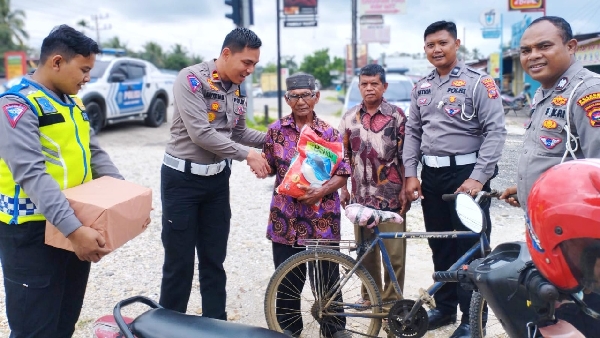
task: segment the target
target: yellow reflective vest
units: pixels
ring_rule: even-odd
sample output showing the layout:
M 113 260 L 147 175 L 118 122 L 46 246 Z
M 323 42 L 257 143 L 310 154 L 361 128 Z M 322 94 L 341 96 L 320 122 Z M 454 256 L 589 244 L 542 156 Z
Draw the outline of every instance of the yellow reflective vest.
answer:
M 31 110 L 38 115 L 39 125 L 41 150 L 45 159 L 46 171 L 58 184 L 61 190 L 82 184 L 92 179 L 90 143 L 90 131 L 89 120 L 82 103 L 78 97 L 72 95 L 68 104 L 54 99 L 41 88 L 24 80 L 18 89 L 26 88 L 31 90 L 27 95 L 23 95 L 16 91 L 11 90 L 5 94 L 18 96 L 25 100 Z M 46 220 L 44 216 L 39 211 L 23 189 L 15 182 L 12 174 L 5 161 L 0 158 L 0 221 L 11 224 L 21 224 L 25 222 Z

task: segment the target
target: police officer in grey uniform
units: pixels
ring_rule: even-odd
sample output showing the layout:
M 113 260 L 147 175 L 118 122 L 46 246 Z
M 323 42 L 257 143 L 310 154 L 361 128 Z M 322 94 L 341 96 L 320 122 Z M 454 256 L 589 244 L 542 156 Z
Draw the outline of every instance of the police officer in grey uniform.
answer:
M 245 116 L 247 104 L 246 93 L 242 84 L 246 76 L 253 72 L 260 55 L 261 40 L 250 29 L 236 28 L 226 36 L 219 58 L 185 68 L 179 74 L 174 85 L 174 111 L 170 140 L 167 145 L 161 172 L 161 185 L 163 216 L 162 240 L 165 252 L 161 290 L 160 304 L 166 308 L 185 313 L 190 295 L 194 270 L 195 250 L 198 254 L 200 287 L 202 299 L 203 316 L 226 320 L 226 275 L 223 265 L 226 255 L 231 213 L 229 201 L 229 183 L 231 159 L 247 162 L 257 177 L 265 178 L 269 171 L 268 164 L 259 152 L 247 148 L 252 147 L 262 148 L 266 134 L 246 127 Z
M 532 186 L 542 173 L 561 162 L 579 158 L 600 158 L 600 76 L 584 68 L 575 58 L 577 42 L 573 37 L 570 25 L 562 17 L 546 16 L 534 20 L 523 34 L 520 45 L 520 58 L 523 69 L 535 80 L 540 82 L 541 86 L 536 93 L 532 103 L 533 109 L 531 119 L 527 125 L 523 149 L 520 155 L 517 174 L 517 185 L 506 190 L 501 197 L 514 206 L 521 206 L 527 213 L 527 200 Z M 568 321 L 588 337 L 595 336 L 600 329 L 600 322 L 584 314 L 575 305 L 563 305 L 557 311 L 557 316 Z M 597 311 L 600 309 L 600 297 L 593 293 L 585 296 L 586 303 Z M 518 201 L 508 195 L 518 194 Z
M 428 26 L 424 33 L 425 49 L 428 59 L 436 68 L 432 73 L 417 82 L 412 92 L 410 113 L 407 121 L 403 157 L 407 180 L 405 191 L 410 200 L 421 198 L 426 231 L 439 231 L 467 230 L 458 219 L 452 205 L 442 200 L 441 195 L 464 191 L 473 195 L 482 190 L 490 191 L 490 180 L 497 172 L 496 164 L 500 158 L 506 135 L 503 109 L 494 80 L 481 72 L 466 66 L 455 57 L 460 44 L 454 22 L 439 21 Z M 456 321 L 457 302 L 463 314 L 461 323 L 451 337 L 470 337 L 468 316 L 471 293 L 449 282 L 434 295 L 437 307 L 428 312 L 430 331 Z M 445 239 L 430 239 L 429 244 L 432 250 L 435 271 L 446 270 L 460 258 L 478 239 L 449 240 Z M 486 215 L 488 236 L 491 229 L 488 199 L 481 206 Z M 421 174 L 422 186 L 417 177 L 417 166 L 420 161 L 423 165 Z
M 85 108 L 76 95 L 82 85 L 90 80 L 90 71 L 100 50 L 96 42 L 69 26 L 63 25 L 56 28 L 42 41 L 39 66 L 33 74 L 25 76 L 21 83 L 0 96 L 0 222 L 0 257 L 4 280 L 6 314 L 11 331 L 10 338 L 35 337 L 67 338 L 72 336 L 81 311 L 90 270 L 90 262 L 97 262 L 108 253 L 103 236 L 96 230 L 82 225 L 61 190 L 79 185 L 92 179 L 105 176 L 123 179 L 106 152 L 101 149 L 90 127 Z M 72 244 L 74 252 L 56 248 L 45 244 L 46 221 L 52 222 Z

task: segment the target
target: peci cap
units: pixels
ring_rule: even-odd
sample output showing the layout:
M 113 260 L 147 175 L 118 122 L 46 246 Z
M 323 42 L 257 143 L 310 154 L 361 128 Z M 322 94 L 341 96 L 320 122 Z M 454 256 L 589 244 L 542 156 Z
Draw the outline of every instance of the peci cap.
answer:
M 286 80 L 286 86 L 288 91 L 298 89 L 306 89 L 315 90 L 315 78 L 311 75 L 303 72 L 299 72 L 289 76 Z

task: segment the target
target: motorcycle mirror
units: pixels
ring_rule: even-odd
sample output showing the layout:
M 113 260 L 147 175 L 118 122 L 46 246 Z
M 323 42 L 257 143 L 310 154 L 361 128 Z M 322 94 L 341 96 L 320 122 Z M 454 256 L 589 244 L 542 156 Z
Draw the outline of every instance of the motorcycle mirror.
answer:
M 458 216 L 461 222 L 468 228 L 472 231 L 476 233 L 481 233 L 483 229 L 483 225 L 484 219 L 483 212 L 480 207 L 478 203 L 469 195 L 464 193 L 459 193 L 456 197 L 455 208 Z

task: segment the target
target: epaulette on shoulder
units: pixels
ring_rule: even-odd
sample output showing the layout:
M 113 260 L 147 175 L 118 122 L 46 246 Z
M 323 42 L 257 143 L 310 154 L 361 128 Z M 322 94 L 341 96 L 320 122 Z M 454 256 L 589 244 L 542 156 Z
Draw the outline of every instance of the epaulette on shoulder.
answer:
M 467 66 L 466 69 L 478 75 L 487 75 L 486 73 L 481 71 Z

